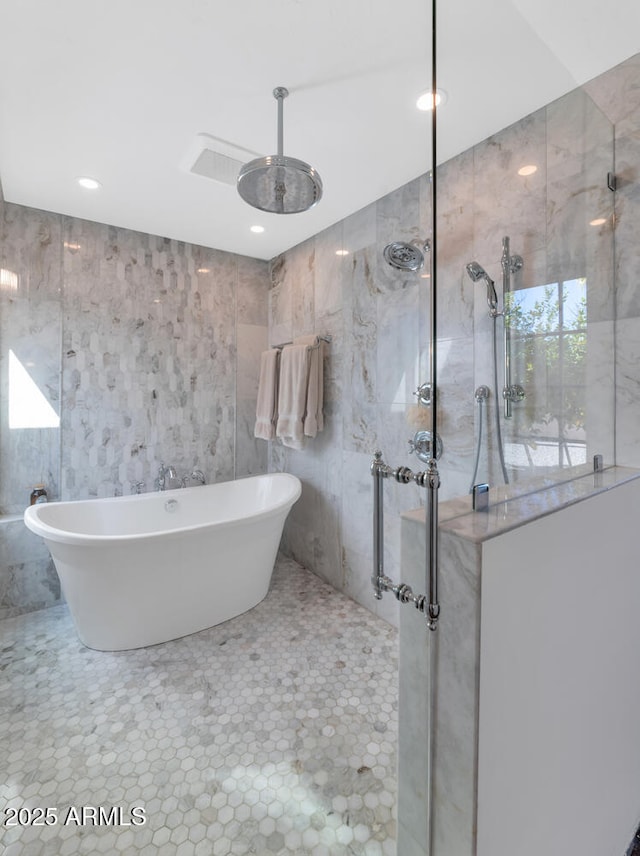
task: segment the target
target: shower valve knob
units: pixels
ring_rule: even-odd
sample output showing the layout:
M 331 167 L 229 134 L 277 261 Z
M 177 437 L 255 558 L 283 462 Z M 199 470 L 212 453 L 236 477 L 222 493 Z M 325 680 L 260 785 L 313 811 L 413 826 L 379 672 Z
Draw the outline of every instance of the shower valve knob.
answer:
M 428 463 L 433 456 L 432 447 L 432 435 L 430 431 L 417 431 L 413 439 L 408 440 L 409 448 L 409 454 L 415 453 L 418 458 L 424 463 Z M 439 460 L 443 452 L 443 445 L 439 434 L 436 438 L 435 458 Z
M 503 388 L 503 398 L 508 401 L 515 402 L 520 402 L 526 398 L 526 393 L 523 387 L 517 383 Z
M 433 402 L 433 388 L 431 382 L 425 382 L 420 385 L 414 393 L 421 405 L 427 406 L 431 406 Z

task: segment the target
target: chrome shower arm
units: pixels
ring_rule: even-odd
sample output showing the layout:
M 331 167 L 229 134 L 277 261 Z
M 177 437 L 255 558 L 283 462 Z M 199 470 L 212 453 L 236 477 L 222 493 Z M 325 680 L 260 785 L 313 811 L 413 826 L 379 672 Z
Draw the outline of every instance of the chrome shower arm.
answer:
M 288 90 L 284 87 L 276 87 L 273 91 L 273 95 L 277 102 L 277 153 L 278 157 L 282 157 L 284 152 L 283 137 L 283 101 L 289 94 Z

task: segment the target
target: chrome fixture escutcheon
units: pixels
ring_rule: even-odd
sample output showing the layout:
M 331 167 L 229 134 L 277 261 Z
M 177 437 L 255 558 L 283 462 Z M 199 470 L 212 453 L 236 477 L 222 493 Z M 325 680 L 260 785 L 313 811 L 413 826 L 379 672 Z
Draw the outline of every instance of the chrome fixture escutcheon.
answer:
M 431 406 L 433 402 L 433 385 L 429 382 L 423 382 L 413 394 L 418 398 L 419 405 L 427 406 Z
M 432 433 L 428 429 L 416 432 L 413 439 L 408 439 L 409 449 L 409 454 L 415 453 L 419 460 L 427 464 L 434 456 L 432 449 Z M 443 444 L 440 435 L 436 435 L 435 454 L 436 461 L 440 459 L 444 450 Z
M 526 398 L 526 393 L 524 388 L 518 384 L 511 384 L 513 385 L 503 387 L 503 400 L 511 402 L 520 402 Z

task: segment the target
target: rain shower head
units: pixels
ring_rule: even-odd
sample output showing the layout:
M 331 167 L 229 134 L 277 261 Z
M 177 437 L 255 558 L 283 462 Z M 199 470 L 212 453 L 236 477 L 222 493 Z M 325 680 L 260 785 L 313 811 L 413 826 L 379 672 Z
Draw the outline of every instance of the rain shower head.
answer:
M 483 281 L 486 285 L 487 291 L 487 301 L 490 309 L 490 313 L 493 317 L 497 314 L 498 300 L 494 282 L 489 276 L 481 265 L 477 261 L 472 261 L 466 265 L 466 269 L 469 276 L 473 282 Z
M 309 210 L 321 200 L 323 190 L 321 178 L 313 167 L 301 160 L 283 155 L 283 101 L 289 94 L 285 87 L 276 87 L 272 93 L 278 104 L 278 154 L 255 159 L 245 164 L 240 170 L 237 180 L 237 190 L 242 199 L 252 206 L 260 210 L 278 214 L 300 213 Z
M 386 261 L 393 267 L 400 270 L 409 271 L 416 271 L 421 269 L 424 265 L 424 254 L 430 250 L 430 243 L 428 239 L 421 247 L 413 243 L 397 242 L 393 242 L 389 244 L 384 248 L 383 255 Z

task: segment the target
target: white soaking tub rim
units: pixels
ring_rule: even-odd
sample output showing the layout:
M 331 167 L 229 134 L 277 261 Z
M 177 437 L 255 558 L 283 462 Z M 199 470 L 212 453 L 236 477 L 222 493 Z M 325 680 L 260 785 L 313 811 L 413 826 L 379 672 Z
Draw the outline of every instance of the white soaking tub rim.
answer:
M 135 495 L 74 500 L 37 504 L 26 508 L 23 517 L 25 525 L 34 533 L 49 541 L 72 545 L 93 544 L 107 546 L 151 539 L 163 539 L 179 537 L 186 533 L 196 534 L 213 527 L 234 527 L 246 524 L 247 519 L 257 521 L 276 516 L 296 502 L 301 493 L 301 481 L 290 473 L 272 473 L 198 486 L 146 493 Z M 248 483 L 253 482 L 289 482 L 288 491 L 275 502 L 262 510 L 238 509 L 236 514 L 228 517 L 218 516 L 206 521 L 157 529 L 135 531 L 122 534 L 103 534 L 62 528 L 48 524 L 42 519 L 42 515 L 46 516 L 48 508 L 72 508 L 81 504 L 96 503 L 109 504 L 127 502 L 133 505 L 143 502 L 179 500 L 195 493 L 233 484 Z

